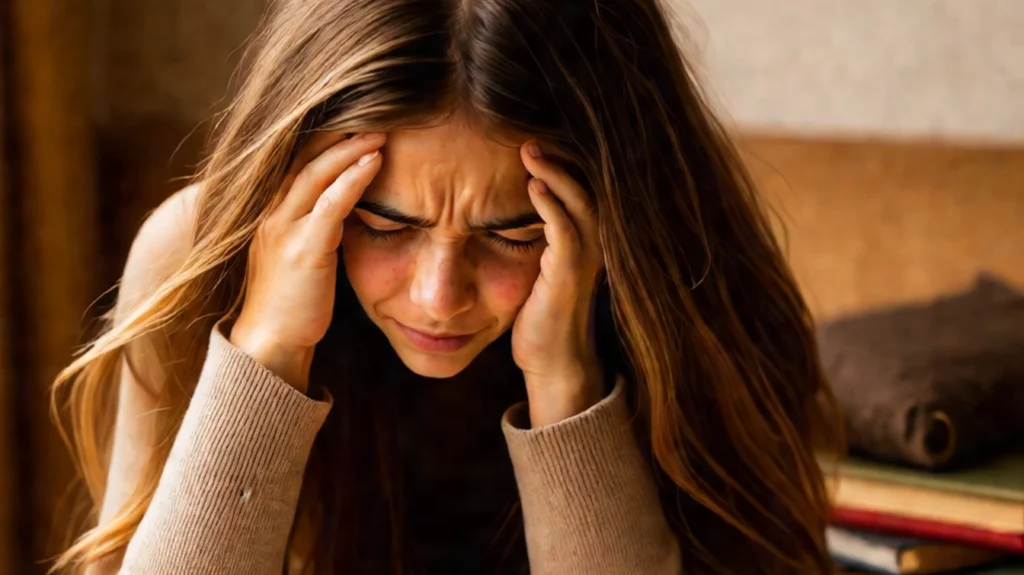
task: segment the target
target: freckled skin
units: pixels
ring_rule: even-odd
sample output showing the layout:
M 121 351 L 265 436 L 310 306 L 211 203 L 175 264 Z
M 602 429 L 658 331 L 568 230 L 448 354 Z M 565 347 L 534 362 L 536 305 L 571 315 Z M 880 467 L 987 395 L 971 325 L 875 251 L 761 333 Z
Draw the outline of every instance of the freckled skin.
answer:
M 343 243 L 344 268 L 359 301 L 371 320 L 382 330 L 404 363 L 413 371 L 427 377 L 452 377 L 467 367 L 480 352 L 512 326 L 518 311 L 530 294 L 539 272 L 539 260 L 545 244 L 541 225 L 499 232 L 471 231 L 471 224 L 536 213 L 527 193 L 527 175 L 518 147 L 498 144 L 458 121 L 426 129 L 391 132 L 382 150 L 383 168 L 361 199 L 395 208 L 404 214 L 437 223 L 428 230 L 399 224 L 357 208 L 346 222 Z M 427 352 L 411 343 L 398 323 L 424 333 L 475 334 L 468 344 L 454 352 Z M 513 249 L 495 240 L 494 234 L 519 242 L 533 242 L 528 249 Z M 402 231 L 386 239 L 370 237 L 374 230 L 379 232 Z

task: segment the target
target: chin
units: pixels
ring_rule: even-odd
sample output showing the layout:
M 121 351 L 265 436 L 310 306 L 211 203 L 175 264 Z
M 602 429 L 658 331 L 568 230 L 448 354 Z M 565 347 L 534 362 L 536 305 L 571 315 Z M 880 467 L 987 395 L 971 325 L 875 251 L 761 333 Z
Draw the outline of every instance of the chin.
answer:
M 416 350 L 410 350 L 397 347 L 395 349 L 400 359 L 409 370 L 423 377 L 438 379 L 450 378 L 456 376 L 468 367 L 477 354 L 438 355 L 430 354 Z

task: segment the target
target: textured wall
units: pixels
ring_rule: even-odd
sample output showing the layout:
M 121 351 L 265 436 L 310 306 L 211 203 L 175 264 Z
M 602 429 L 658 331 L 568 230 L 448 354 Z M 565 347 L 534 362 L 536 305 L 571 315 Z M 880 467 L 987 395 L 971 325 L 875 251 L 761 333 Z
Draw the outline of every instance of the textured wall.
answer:
M 924 298 L 967 286 L 979 270 L 993 271 L 1024 289 L 1024 148 L 974 148 L 904 143 L 832 141 L 762 137 L 743 141 L 742 146 L 760 188 L 787 229 L 790 261 L 813 311 L 825 317 L 866 307 Z
M 1024 3 L 1019 0 L 665 0 L 680 16 L 716 96 L 741 126 L 759 130 L 820 134 L 864 134 L 980 140 L 1024 141 Z

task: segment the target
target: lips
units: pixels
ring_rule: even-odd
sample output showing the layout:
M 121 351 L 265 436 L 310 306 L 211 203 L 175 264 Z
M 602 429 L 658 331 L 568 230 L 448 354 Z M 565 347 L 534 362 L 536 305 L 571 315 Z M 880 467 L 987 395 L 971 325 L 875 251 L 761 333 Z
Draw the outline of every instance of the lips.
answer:
M 476 333 L 467 334 L 431 333 L 420 331 L 395 321 L 397 326 L 409 342 L 424 351 L 431 353 L 452 353 L 466 346 L 475 337 Z

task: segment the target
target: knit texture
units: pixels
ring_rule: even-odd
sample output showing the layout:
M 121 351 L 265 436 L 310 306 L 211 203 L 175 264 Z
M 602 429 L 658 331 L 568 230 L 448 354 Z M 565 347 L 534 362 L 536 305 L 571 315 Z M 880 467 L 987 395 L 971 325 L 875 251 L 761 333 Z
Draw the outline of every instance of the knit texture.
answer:
M 231 345 L 218 326 L 213 330 L 203 370 L 151 504 L 127 550 L 121 573 L 152 575 L 230 573 L 281 575 L 288 539 L 311 446 L 330 409 L 331 398 L 319 402 L 304 395 Z M 584 413 L 541 429 L 521 429 L 527 405 L 518 404 L 507 411 L 502 424 L 520 494 L 531 574 L 664 575 L 682 573 L 678 545 L 662 513 L 649 465 L 641 455 L 631 431 L 621 381 L 607 398 Z
M 678 546 L 662 512 L 652 475 L 636 444 L 629 420 L 621 378 L 609 396 L 585 412 L 557 423 L 537 429 L 527 429 L 528 407 L 524 402 L 507 411 L 502 423 L 519 488 L 531 573 L 535 575 L 612 574 L 665 574 L 682 572 Z
M 217 327 L 212 332 L 207 357 L 193 397 L 171 451 L 153 500 L 126 552 L 121 572 L 146 575 L 217 573 L 281 573 L 304 471 L 312 443 L 330 408 L 330 399 L 317 401 L 302 394 L 229 343 Z

